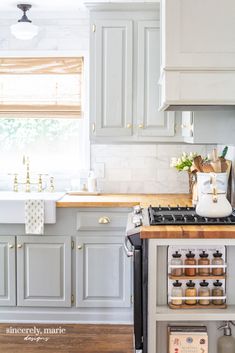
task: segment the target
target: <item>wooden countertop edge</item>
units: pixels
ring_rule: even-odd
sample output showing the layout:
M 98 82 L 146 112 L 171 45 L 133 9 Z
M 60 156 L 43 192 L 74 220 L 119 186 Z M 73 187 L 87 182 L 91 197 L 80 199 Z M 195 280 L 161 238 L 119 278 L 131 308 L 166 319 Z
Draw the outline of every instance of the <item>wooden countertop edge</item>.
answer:
M 106 207 L 106 208 L 110 207 L 129 208 L 140 204 L 141 203 L 137 201 L 135 202 L 124 202 L 126 201 L 120 202 L 113 202 L 109 201 L 105 202 L 106 201 L 92 202 L 85 201 L 77 202 L 72 202 L 64 201 L 66 202 L 61 201 L 56 203 L 57 208 L 81 208 L 79 207 L 86 208 L 99 208 Z
M 141 228 L 141 238 L 146 239 L 164 239 L 162 238 L 175 239 L 180 238 L 187 239 L 201 238 L 208 239 L 215 238 L 219 239 L 222 238 L 235 239 L 235 226 L 229 225 L 220 225 L 216 226 L 212 225 L 207 226 L 199 225 L 190 225 L 188 226 L 145 226 Z
M 59 208 L 77 208 L 82 207 L 86 208 L 97 207 L 115 207 L 130 208 L 137 205 L 140 205 L 147 208 L 150 204 L 155 205 L 161 204 L 163 206 L 167 206 L 168 204 L 175 205 L 179 204 L 183 206 L 191 204 L 190 194 L 101 194 L 96 196 L 92 195 L 66 195 L 55 204 Z

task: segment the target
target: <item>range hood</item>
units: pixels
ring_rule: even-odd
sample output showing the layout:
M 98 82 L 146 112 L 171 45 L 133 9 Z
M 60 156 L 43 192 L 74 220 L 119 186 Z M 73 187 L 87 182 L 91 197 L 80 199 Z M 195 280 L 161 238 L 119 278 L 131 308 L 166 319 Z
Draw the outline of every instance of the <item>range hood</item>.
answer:
M 160 110 L 165 111 L 171 110 L 175 111 L 216 110 L 235 110 L 235 0 L 162 0 L 161 3 L 161 76 L 159 81 L 160 89 Z

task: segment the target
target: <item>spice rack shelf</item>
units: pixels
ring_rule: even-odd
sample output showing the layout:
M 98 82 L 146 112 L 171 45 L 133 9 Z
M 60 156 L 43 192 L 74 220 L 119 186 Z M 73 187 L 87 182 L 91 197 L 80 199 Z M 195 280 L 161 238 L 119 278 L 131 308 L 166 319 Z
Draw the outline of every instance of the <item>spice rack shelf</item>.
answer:
M 169 302 L 169 307 L 172 309 L 177 309 L 175 310 L 184 309 L 217 309 L 225 309 L 227 308 L 227 304 L 213 305 L 215 304 L 203 305 L 198 304 L 192 305 L 184 304 L 178 305 L 174 305 L 170 303 Z
M 188 280 L 192 279 L 199 280 L 207 279 L 212 280 L 218 280 L 225 279 L 226 277 L 226 273 L 222 274 L 224 275 L 218 275 L 218 276 L 210 274 L 210 275 L 198 275 L 191 277 L 193 276 L 188 276 L 184 275 L 178 276 L 169 274 L 169 279 L 174 280 Z

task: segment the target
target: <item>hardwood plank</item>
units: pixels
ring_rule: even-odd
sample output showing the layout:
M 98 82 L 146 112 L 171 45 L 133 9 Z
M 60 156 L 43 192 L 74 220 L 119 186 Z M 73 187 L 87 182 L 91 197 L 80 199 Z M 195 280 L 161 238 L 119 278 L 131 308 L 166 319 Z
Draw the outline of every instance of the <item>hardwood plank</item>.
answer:
M 129 325 L 102 325 L 60 324 L 11 324 L 0 324 L 0 353 L 17 353 L 21 352 L 28 353 L 35 353 L 39 352 L 48 353 L 128 353 L 133 353 L 133 346 L 132 342 L 133 328 Z M 39 335 L 23 333 L 12 333 L 12 328 L 18 330 L 33 328 L 35 327 L 43 331 Z M 66 333 L 48 334 L 47 332 L 43 332 L 46 329 L 55 329 L 60 327 L 66 330 Z M 24 340 L 26 336 L 34 338 L 34 341 Z M 39 343 L 35 341 L 36 337 L 40 337 Z

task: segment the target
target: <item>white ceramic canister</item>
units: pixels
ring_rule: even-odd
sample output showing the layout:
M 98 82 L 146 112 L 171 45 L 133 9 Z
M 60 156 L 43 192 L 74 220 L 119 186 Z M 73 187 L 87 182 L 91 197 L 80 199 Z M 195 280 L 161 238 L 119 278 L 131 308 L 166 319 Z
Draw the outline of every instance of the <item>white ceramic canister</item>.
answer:
M 203 194 L 208 193 L 209 193 L 211 189 L 210 184 L 211 173 L 204 173 L 198 172 L 197 175 L 197 193 L 198 199 L 199 201 Z M 227 193 L 228 179 L 228 174 L 226 173 L 216 173 L 216 181 L 217 187 L 219 190 L 224 191 Z

